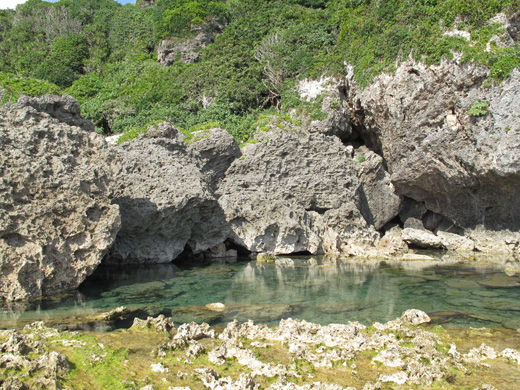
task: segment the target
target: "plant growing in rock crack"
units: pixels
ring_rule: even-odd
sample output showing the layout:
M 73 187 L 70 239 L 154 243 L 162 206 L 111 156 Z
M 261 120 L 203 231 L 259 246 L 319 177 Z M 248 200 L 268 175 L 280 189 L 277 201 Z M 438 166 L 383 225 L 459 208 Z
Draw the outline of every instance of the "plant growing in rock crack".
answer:
M 488 113 L 489 103 L 484 101 L 485 102 L 481 102 L 473 104 L 468 112 L 468 115 L 475 117 L 485 116 Z

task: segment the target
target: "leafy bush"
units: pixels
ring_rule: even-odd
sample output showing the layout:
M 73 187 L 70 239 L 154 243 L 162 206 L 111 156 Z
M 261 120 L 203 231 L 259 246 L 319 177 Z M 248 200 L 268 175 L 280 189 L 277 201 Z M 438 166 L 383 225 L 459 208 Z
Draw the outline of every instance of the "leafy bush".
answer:
M 225 1 L 221 0 L 158 0 L 157 4 L 158 10 L 156 13 L 156 29 L 158 38 L 165 38 L 172 35 L 182 35 L 189 34 L 192 26 L 203 24 L 209 18 L 219 18 L 226 15 L 226 10 Z
M 88 57 L 89 52 L 86 39 L 74 34 L 64 37 L 56 38 L 52 43 L 50 53 L 38 68 L 35 73 L 36 77 L 47 80 L 63 88 L 70 87 L 83 71 L 83 63 Z
M 295 89 L 298 79 L 344 74 L 345 63 L 353 65 L 355 80 L 363 87 L 380 73 L 394 71 L 399 62 L 411 57 L 431 65 L 452 56 L 454 52 L 462 54 L 462 62 L 475 62 L 489 67 L 492 80 L 504 80 L 520 63 L 520 48 L 492 44 L 492 37 L 502 34 L 501 26 L 487 23 L 498 12 L 512 14 L 520 11 L 520 3 L 515 0 L 400 0 L 383 1 L 363 0 L 273 0 L 157 0 L 155 6 L 143 9 L 131 4 L 122 6 L 113 0 L 61 0 L 55 3 L 38 0 L 29 0 L 14 11 L 0 11 L 0 71 L 5 85 L 13 91 L 4 93 L 3 100 L 21 93 L 35 94 L 50 92 L 59 93 L 62 87 L 80 102 L 83 115 L 106 134 L 123 132 L 139 134 L 150 122 L 169 120 L 178 127 L 189 129 L 215 121 L 242 142 L 249 139 L 264 114 L 283 116 L 295 110 L 304 117 L 322 120 L 326 114 L 321 111 L 321 100 L 303 102 Z M 222 33 L 200 53 L 200 62 L 193 64 L 175 63 L 167 68 L 156 62 L 155 50 L 161 38 L 172 36 L 179 41 L 196 33 L 192 27 L 204 28 L 216 19 L 227 23 Z M 455 28 L 469 32 L 471 39 L 444 34 Z
M 328 56 L 332 63 L 343 60 L 353 65 L 356 79 L 361 86 L 366 85 L 377 75 L 383 71 L 392 71 L 395 67 L 396 62 L 406 59 L 411 55 L 417 60 L 422 60 L 429 64 L 439 63 L 442 58 L 453 58 L 453 51 L 463 53 L 465 61 L 474 61 L 491 67 L 496 63 L 498 68 L 491 75 L 499 80 L 507 77 L 519 57 L 517 51 L 515 55 L 516 59 L 509 55 L 500 62 L 491 58 L 497 54 L 486 52 L 486 45 L 494 34 L 500 34 L 499 26 L 488 25 L 487 21 L 500 12 L 512 12 L 520 10 L 520 4 L 512 0 L 448 0 L 444 1 L 430 0 L 394 0 L 377 4 L 367 1 L 352 1 L 345 3 L 330 2 L 330 7 L 335 10 L 336 19 L 340 29 L 335 52 Z M 447 29 L 460 28 L 471 33 L 471 42 L 461 37 L 445 35 Z M 455 21 L 461 21 L 457 26 Z
M 468 110 L 468 115 L 476 117 L 483 116 L 487 114 L 488 112 L 489 103 L 487 102 L 480 102 L 472 105 L 469 111 Z
M 8 101 L 15 102 L 21 94 L 32 96 L 39 96 L 45 94 L 61 94 L 62 92 L 58 86 L 48 82 L 29 78 L 22 78 L 13 74 L 0 72 L 0 89 L 4 89 L 1 93 L 0 103 L 2 104 Z

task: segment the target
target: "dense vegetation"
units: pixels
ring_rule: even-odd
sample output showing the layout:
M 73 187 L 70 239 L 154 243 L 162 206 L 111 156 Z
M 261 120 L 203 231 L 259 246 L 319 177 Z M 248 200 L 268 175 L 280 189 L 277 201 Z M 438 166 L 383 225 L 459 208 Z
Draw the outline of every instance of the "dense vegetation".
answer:
M 94 122 L 100 131 L 106 134 L 130 131 L 137 135 L 149 123 L 167 119 L 187 130 L 217 122 L 240 140 L 247 140 L 257 119 L 271 110 L 286 110 L 300 104 L 294 93 L 296 80 L 326 74 L 342 74 L 345 63 L 353 64 L 357 82 L 364 86 L 379 73 L 393 70 L 399 62 L 411 56 L 428 64 L 437 63 L 443 58 L 452 58 L 454 52 L 462 53 L 462 61 L 472 61 L 488 66 L 493 80 L 499 82 L 510 75 L 511 70 L 520 65 L 520 46 L 505 46 L 492 37 L 501 35 L 500 24 L 488 22 L 499 12 L 510 14 L 520 12 L 520 3 L 516 0 L 272 0 L 157 0 L 150 7 L 150 0 L 140 0 L 134 5 L 121 6 L 113 0 L 63 0 L 53 3 L 37 0 L 29 0 L 14 11 L 0 9 L 0 84 L 4 89 L 1 100 L 15 99 L 19 94 L 68 93 L 80 102 L 84 116 Z M 195 29 L 210 25 L 215 21 L 226 26 L 214 42 L 203 49 L 198 62 L 189 64 L 177 61 L 168 67 L 158 63 L 156 48 L 162 39 L 175 37 L 178 41 L 195 35 Z M 471 34 L 469 40 L 459 34 L 449 35 L 444 32 L 458 30 Z

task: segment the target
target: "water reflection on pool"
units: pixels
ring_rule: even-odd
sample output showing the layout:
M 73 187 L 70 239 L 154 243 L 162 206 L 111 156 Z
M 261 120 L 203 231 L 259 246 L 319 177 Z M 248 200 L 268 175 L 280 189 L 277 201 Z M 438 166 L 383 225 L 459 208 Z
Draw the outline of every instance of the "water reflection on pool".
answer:
M 520 328 L 520 276 L 514 271 L 519 269 L 517 262 L 469 262 L 456 259 L 449 261 L 432 260 L 406 261 L 338 259 L 329 257 L 282 257 L 268 264 L 249 261 L 230 264 L 215 264 L 205 267 L 180 268 L 173 264 L 116 268 L 112 267 L 101 267 L 82 286 L 79 292 L 30 304 L 17 304 L 0 310 L 0 327 L 11 327 L 30 321 L 81 315 L 123 306 L 143 308 L 147 313 L 171 315 L 178 323 L 192 321 L 220 324 L 237 318 L 240 322 L 249 319 L 265 323 L 276 323 L 282 318 L 292 317 L 323 324 L 357 321 L 367 324 L 377 321 L 384 322 L 394 319 L 408 308 L 420 309 L 432 314 L 435 321 L 467 326 L 502 326 L 514 329 Z

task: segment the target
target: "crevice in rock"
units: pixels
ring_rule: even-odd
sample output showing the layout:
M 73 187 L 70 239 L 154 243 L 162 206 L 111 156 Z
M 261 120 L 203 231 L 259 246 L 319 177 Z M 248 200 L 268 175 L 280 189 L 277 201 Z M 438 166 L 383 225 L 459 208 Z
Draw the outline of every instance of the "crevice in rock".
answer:
M 365 110 L 357 110 L 353 113 L 352 122 L 352 128 L 353 136 L 350 141 L 357 141 L 360 146 L 364 145 L 370 150 L 383 157 L 382 146 L 377 136 L 374 132 L 367 130 L 365 123 Z
M 325 208 L 319 207 L 314 204 L 311 204 L 310 207 L 304 209 L 308 212 L 312 211 L 317 213 L 321 215 L 323 215 L 331 208 Z
M 428 209 L 421 219 L 423 224 L 426 229 L 435 233 L 439 231 L 442 231 L 455 234 L 462 235 L 464 234 L 464 230 L 458 226 L 453 221 L 446 217 Z
M 312 256 L 312 253 L 308 251 L 300 251 L 298 252 L 294 252 L 287 255 L 296 256 Z
M 102 123 L 103 133 L 107 135 L 111 134 L 111 128 L 110 128 L 108 120 L 104 117 L 102 119 Z
M 388 231 L 397 225 L 398 226 L 402 229 L 404 225 L 403 221 L 401 219 L 398 215 L 391 220 L 386 223 L 382 228 L 378 230 L 378 234 L 379 232 L 381 236 L 384 236 L 386 233 Z

